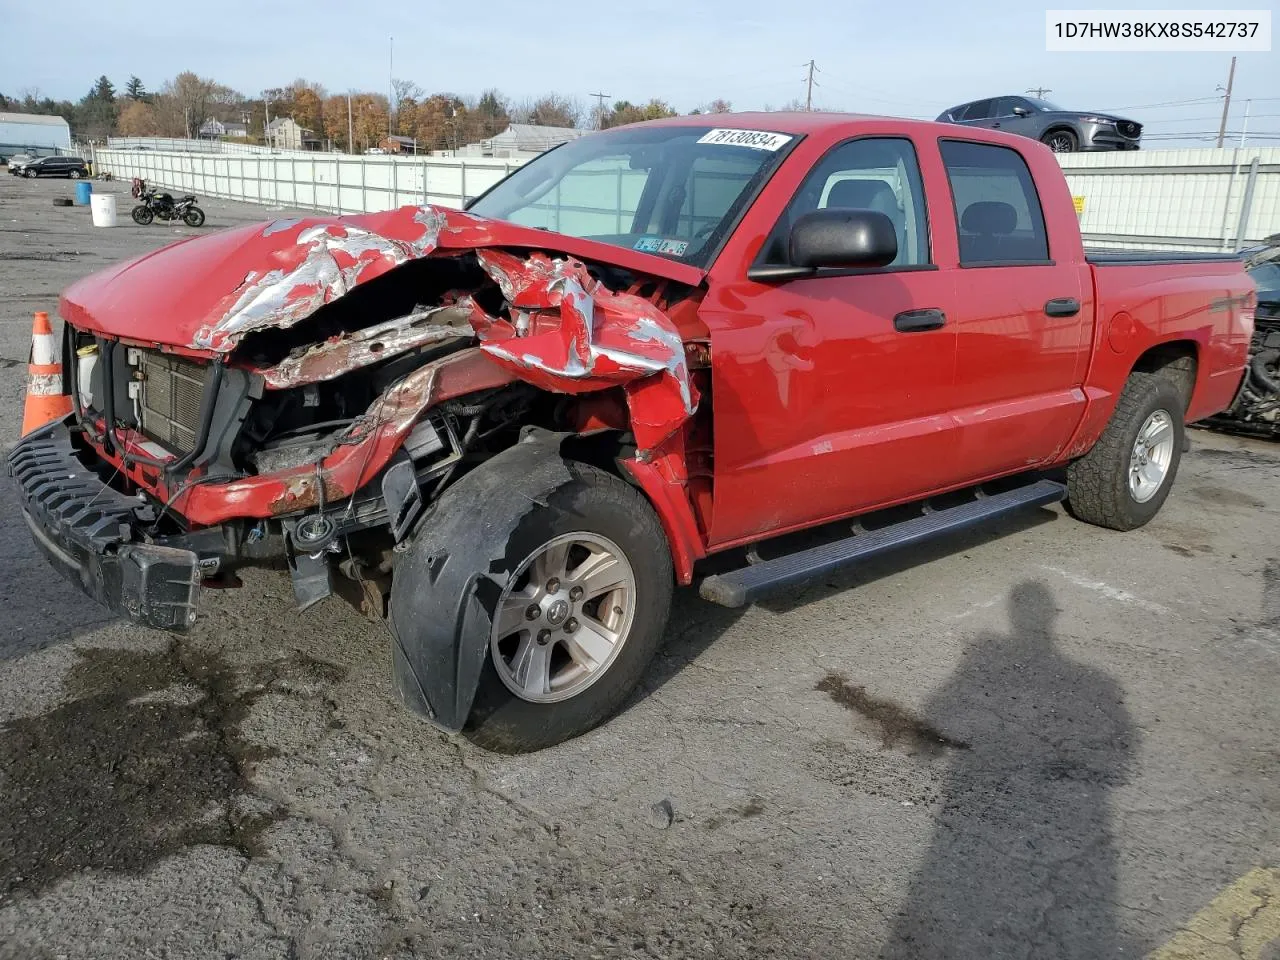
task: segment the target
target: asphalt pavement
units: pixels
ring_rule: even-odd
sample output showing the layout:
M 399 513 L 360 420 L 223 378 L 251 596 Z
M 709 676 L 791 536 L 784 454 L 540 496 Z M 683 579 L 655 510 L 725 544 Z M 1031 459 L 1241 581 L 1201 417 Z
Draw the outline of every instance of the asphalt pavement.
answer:
M 112 619 L 44 564 L 29 540 L 10 480 L 0 478 L 0 959 L 136 958 L 716 957 L 1136 958 L 1163 947 L 1163 958 L 1280 958 L 1280 707 L 1280 445 L 1197 430 L 1171 498 L 1154 523 L 1128 535 L 1095 529 L 1050 508 L 898 556 L 746 611 L 725 611 L 680 591 L 664 649 L 629 708 L 597 732 L 523 758 L 492 756 L 409 717 L 390 690 L 388 635 L 335 599 L 298 614 L 284 573 L 253 571 L 242 589 L 213 593 L 193 633 L 180 639 Z M 184 227 L 91 228 L 88 208 L 51 205 L 74 190 L 68 181 L 19 181 L 0 173 L 0 443 L 17 439 L 32 310 L 53 310 L 61 287 L 112 262 L 197 232 Z M 205 200 L 209 230 L 282 214 L 241 204 Z M 119 192 L 127 216 L 127 184 L 96 184 Z

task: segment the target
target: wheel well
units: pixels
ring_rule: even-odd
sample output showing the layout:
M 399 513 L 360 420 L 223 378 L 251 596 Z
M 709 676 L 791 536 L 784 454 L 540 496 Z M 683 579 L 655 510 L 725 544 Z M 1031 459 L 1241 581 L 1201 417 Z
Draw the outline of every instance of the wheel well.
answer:
M 1074 127 L 1069 124 L 1062 124 L 1060 123 L 1045 130 L 1041 135 L 1041 139 L 1047 138 L 1053 134 L 1060 132 L 1066 132 L 1070 133 L 1074 136 L 1078 136 Z
M 1196 382 L 1198 363 L 1197 344 L 1193 341 L 1181 340 L 1161 344 L 1151 348 L 1139 357 L 1133 368 L 1134 372 L 1152 373 L 1170 381 L 1179 391 L 1183 399 L 1184 413 L 1190 403 Z
M 634 481 L 618 466 L 618 460 L 634 454 L 634 445 L 627 443 L 622 430 L 602 430 L 590 433 L 570 435 L 565 438 L 561 445 L 561 453 L 566 458 L 596 467 L 634 486 Z

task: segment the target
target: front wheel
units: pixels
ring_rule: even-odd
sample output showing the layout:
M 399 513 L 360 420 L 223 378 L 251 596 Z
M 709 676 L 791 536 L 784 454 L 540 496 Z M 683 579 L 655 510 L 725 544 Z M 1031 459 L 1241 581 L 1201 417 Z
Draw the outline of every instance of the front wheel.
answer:
M 1075 134 L 1068 130 L 1057 130 L 1045 135 L 1042 140 L 1054 153 L 1068 153 L 1075 152 L 1078 148 L 1078 142 Z
M 183 222 L 190 227 L 201 227 L 205 221 L 205 215 L 201 209 L 192 205 L 186 209 L 182 216 Z
M 35 178 L 38 172 L 33 169 L 28 169 L 23 172 L 25 177 L 30 178 Z
M 1152 520 L 1167 498 L 1176 475 L 1184 443 L 1184 398 L 1171 380 L 1152 373 L 1132 373 L 1128 379 L 1107 428 L 1089 453 L 1067 467 L 1068 507 L 1079 520 L 1124 532 L 1141 526 Z
M 68 176 L 72 179 L 80 179 L 83 175 L 80 170 L 76 169 L 71 169 Z
M 131 215 L 134 222 L 140 225 L 150 225 L 154 220 L 154 213 L 147 205 L 137 205 L 132 210 Z

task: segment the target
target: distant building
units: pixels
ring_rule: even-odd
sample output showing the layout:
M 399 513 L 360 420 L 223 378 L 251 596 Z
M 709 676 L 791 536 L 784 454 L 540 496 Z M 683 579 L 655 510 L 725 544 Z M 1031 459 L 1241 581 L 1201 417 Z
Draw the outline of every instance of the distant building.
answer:
M 198 132 L 199 139 L 219 139 L 223 137 L 248 138 L 248 123 L 239 122 L 221 121 L 211 118 L 201 125 Z
M 425 145 L 423 150 L 418 150 L 418 142 L 416 138 L 397 135 L 391 135 L 381 140 L 378 145 L 382 152 L 388 154 L 406 154 L 415 155 L 421 152 L 426 152 Z
M 266 126 L 266 138 L 268 145 L 277 149 L 304 150 L 320 150 L 321 140 L 312 130 L 302 127 L 291 117 L 277 117 Z
M 70 151 L 71 137 L 69 125 L 64 118 L 57 116 L 0 112 L 0 156 L 8 156 L 22 151 L 36 155 L 51 155 L 61 150 Z
M 590 131 L 570 128 L 514 123 L 493 137 L 463 146 L 456 150 L 434 151 L 435 155 L 468 157 L 527 158 L 535 156 L 553 147 L 585 135 Z

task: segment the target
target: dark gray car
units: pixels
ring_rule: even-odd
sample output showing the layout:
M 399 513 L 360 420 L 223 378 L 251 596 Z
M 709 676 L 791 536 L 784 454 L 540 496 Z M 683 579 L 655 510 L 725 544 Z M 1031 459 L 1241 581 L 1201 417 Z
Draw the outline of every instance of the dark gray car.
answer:
M 1087 111 L 1067 111 L 1045 100 L 1024 96 L 1003 96 L 970 102 L 947 110 L 936 119 L 940 121 L 992 128 L 1038 140 L 1047 145 L 1055 152 L 1126 150 L 1138 149 L 1143 126 L 1134 121 L 1109 114 Z
M 78 157 L 62 156 L 48 156 L 35 159 L 23 165 L 17 172 L 24 177 L 31 178 L 42 176 L 79 178 L 88 177 L 88 170 L 84 160 Z

